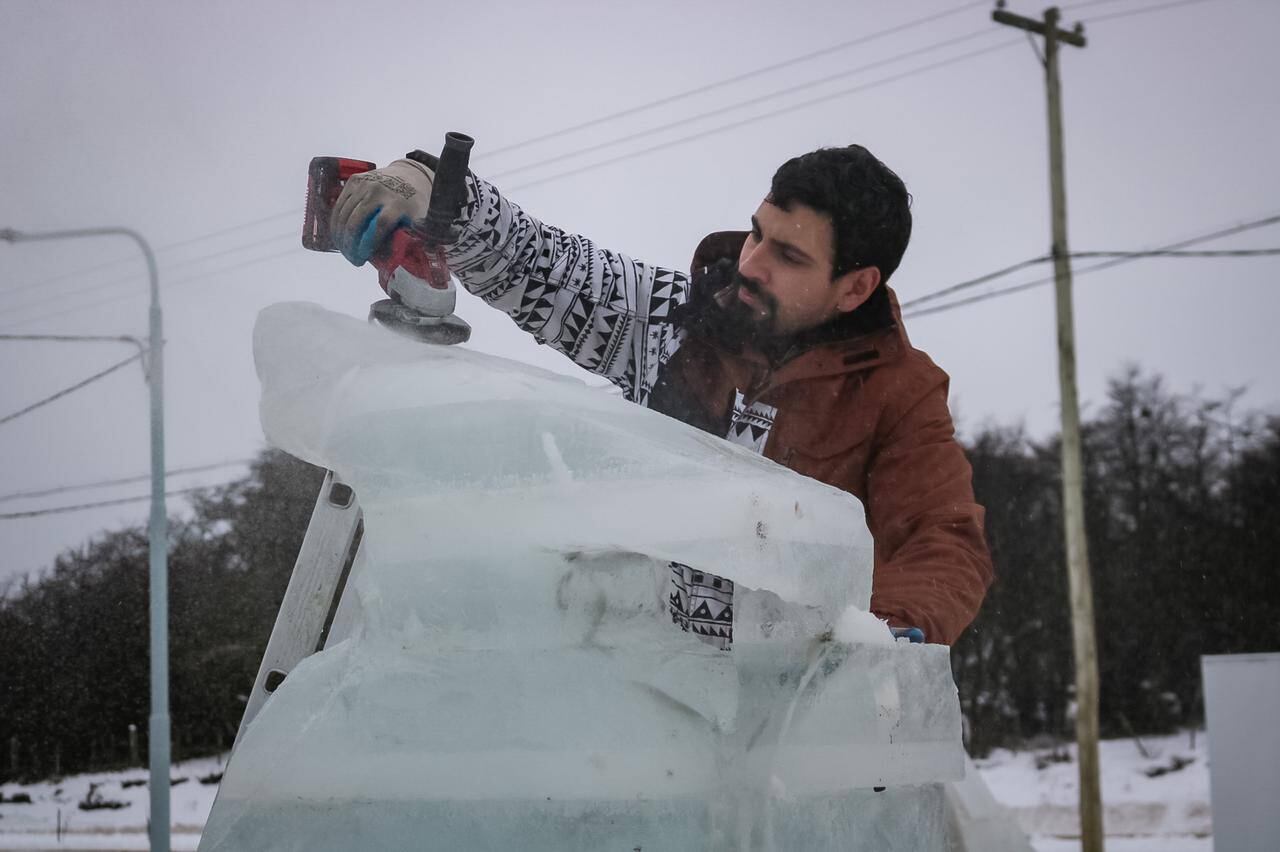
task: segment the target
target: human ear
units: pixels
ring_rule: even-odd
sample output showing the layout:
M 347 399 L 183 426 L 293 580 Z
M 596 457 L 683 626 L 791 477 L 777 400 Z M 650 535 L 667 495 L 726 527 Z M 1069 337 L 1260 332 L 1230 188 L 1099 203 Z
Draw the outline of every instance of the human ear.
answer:
M 881 279 L 879 267 L 869 266 L 851 270 L 836 278 L 835 284 L 837 292 L 836 308 L 841 313 L 848 313 L 861 306 L 875 290 Z

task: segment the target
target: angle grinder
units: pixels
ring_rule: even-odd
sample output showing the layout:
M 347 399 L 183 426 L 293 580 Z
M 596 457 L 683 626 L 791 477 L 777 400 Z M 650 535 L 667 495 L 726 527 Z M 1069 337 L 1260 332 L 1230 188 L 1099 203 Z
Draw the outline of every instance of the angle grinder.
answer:
M 417 150 L 407 156 L 432 168 L 434 175 L 426 218 L 395 230 L 383 246 L 369 260 L 378 271 L 379 283 L 388 296 L 370 306 L 369 321 L 422 341 L 439 344 L 461 343 L 469 339 L 471 327 L 454 313 L 456 305 L 456 286 L 449 271 L 444 249 L 454 238 L 453 227 L 465 203 L 469 156 L 474 140 L 465 134 L 449 132 L 438 159 Z M 315 157 L 310 161 L 302 243 L 306 249 L 325 252 L 338 251 L 329 232 L 330 215 L 348 179 L 377 167 L 373 162 L 341 157 Z

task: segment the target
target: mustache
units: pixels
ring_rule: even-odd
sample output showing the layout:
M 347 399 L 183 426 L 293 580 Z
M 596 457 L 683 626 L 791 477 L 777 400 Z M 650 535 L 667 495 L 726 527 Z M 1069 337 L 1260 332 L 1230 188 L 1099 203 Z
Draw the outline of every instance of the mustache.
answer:
M 738 303 L 737 292 L 739 288 L 744 289 L 765 306 L 770 313 L 776 313 L 777 307 L 777 300 L 772 294 L 764 290 L 759 282 L 744 276 L 739 272 L 735 270 L 728 284 L 715 294 L 715 300 L 722 309 L 745 309 L 745 306 Z

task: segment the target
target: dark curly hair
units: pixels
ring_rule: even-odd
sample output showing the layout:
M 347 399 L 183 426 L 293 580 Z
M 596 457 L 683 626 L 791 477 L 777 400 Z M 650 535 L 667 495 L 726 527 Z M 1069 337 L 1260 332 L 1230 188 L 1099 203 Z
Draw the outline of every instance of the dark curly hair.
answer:
M 797 202 L 831 217 L 835 237 L 835 256 L 833 260 L 833 279 L 853 269 L 872 266 L 879 267 L 882 282 L 888 280 L 899 264 L 909 241 L 912 223 L 910 208 L 911 198 L 902 179 L 862 146 L 851 145 L 840 148 L 824 148 L 788 160 L 774 174 L 768 201 L 784 209 Z

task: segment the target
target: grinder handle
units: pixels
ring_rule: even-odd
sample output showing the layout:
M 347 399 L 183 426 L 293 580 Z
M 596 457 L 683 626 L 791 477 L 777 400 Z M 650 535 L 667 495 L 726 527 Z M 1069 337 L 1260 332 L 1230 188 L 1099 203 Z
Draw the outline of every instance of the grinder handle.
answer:
M 445 143 L 434 169 L 433 185 L 426 219 L 415 226 L 430 246 L 444 245 L 452 241 L 451 229 L 466 201 L 466 179 L 468 174 L 469 156 L 474 140 L 471 136 L 456 132 L 447 132 L 445 138 Z M 420 153 L 415 151 L 410 157 L 422 161 L 426 159 L 414 156 Z

